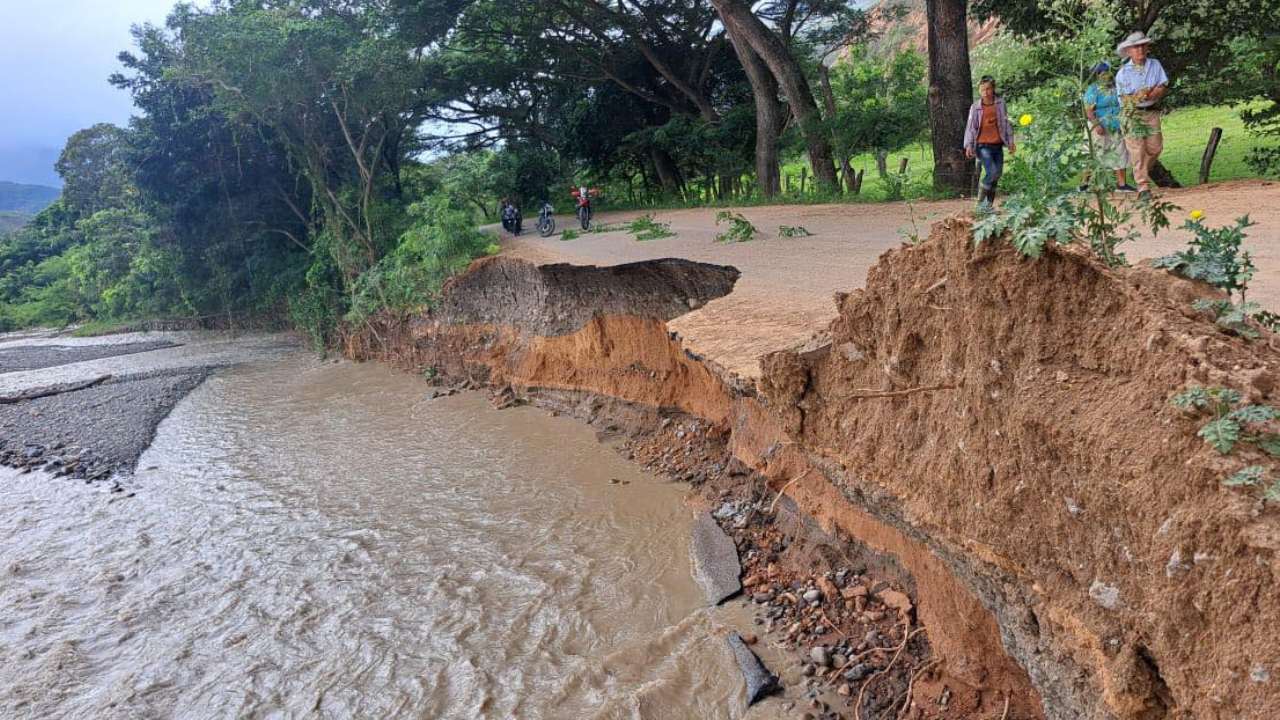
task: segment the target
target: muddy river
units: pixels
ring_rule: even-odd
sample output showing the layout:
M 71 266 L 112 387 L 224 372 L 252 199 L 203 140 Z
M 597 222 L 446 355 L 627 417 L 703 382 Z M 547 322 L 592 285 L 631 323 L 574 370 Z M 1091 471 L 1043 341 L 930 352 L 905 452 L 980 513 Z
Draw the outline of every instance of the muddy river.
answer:
M 0 468 L 0 716 L 88 718 L 710 718 L 743 716 L 743 683 L 723 640 L 727 610 L 707 611 L 689 571 L 690 512 L 683 503 L 686 489 L 638 471 L 577 422 L 528 408 L 495 411 L 476 393 L 428 401 L 423 382 L 380 366 L 329 362 L 274 344 L 270 353 L 214 373 L 165 418 L 127 486 L 133 496 L 72 480 Z M 41 370 L 60 379 L 165 363 L 191 350 L 165 349 Z

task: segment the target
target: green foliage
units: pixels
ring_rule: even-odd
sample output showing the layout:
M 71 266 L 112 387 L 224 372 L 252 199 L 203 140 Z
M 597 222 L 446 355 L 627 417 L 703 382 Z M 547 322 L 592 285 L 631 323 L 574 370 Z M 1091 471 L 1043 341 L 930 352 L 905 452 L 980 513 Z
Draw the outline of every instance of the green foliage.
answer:
M 1182 409 L 1197 412 L 1207 412 L 1210 418 L 1200 429 L 1197 434 L 1221 454 L 1230 453 L 1240 441 L 1260 447 L 1270 453 L 1275 447 L 1279 438 L 1273 433 L 1259 431 L 1259 427 L 1280 417 L 1280 411 L 1272 406 L 1252 404 L 1241 406 L 1242 397 L 1240 393 L 1230 388 L 1193 386 L 1170 399 L 1171 404 Z
M 563 230 L 560 236 L 561 241 L 570 241 L 575 240 L 581 237 L 581 232 L 571 228 Z
M 1210 312 L 1213 316 L 1215 324 L 1225 331 L 1247 339 L 1256 339 L 1261 335 L 1252 324 L 1255 315 L 1261 311 L 1261 306 L 1252 302 L 1233 303 L 1228 300 L 1209 300 L 1201 299 L 1193 302 L 1192 306 L 1194 310 Z
M 636 241 L 645 241 L 671 237 L 677 234 L 670 229 L 670 223 L 655 222 L 653 214 L 645 214 L 627 223 L 627 231 L 631 233 Z
M 1259 304 L 1246 301 L 1248 285 L 1256 271 L 1251 255 L 1242 249 L 1246 235 L 1245 230 L 1255 224 L 1246 216 L 1238 218 L 1233 226 L 1224 226 L 1216 229 L 1208 227 L 1198 213 L 1194 213 L 1181 227 L 1193 234 L 1186 250 L 1154 260 L 1153 266 L 1168 269 L 1181 276 L 1207 283 L 1227 293 L 1226 300 L 1197 300 L 1192 304 L 1195 309 L 1212 313 L 1216 324 L 1224 330 L 1248 339 L 1256 338 L 1260 335 L 1252 323 L 1262 310 Z
M 845 157 L 868 151 L 875 155 L 880 178 L 888 178 L 886 157 L 925 135 L 928 129 L 927 89 L 924 83 L 925 65 L 923 58 L 913 50 L 904 50 L 886 56 L 875 54 L 866 44 L 849 47 L 849 54 L 836 64 L 831 73 L 831 84 L 837 110 L 830 122 L 838 151 Z M 897 183 L 888 186 L 891 199 L 901 199 L 904 178 L 899 178 Z
M 1241 469 L 1222 483 L 1229 487 L 1244 487 L 1263 488 L 1263 499 L 1268 502 L 1280 503 L 1280 478 L 1274 479 L 1268 475 L 1266 468 L 1255 465 Z
M 1153 264 L 1157 267 L 1166 268 L 1184 277 L 1204 282 L 1227 292 L 1228 297 L 1237 293 L 1243 302 L 1249 283 L 1256 271 L 1249 252 L 1241 250 L 1246 236 L 1245 230 L 1254 225 L 1246 215 L 1237 219 L 1234 226 L 1225 226 L 1215 229 L 1206 226 L 1202 218 L 1188 219 L 1181 228 L 1193 233 L 1186 250 L 1157 259 Z
M 135 193 L 127 165 L 127 133 L 123 129 L 107 123 L 101 123 L 74 133 L 68 140 L 55 166 L 64 183 L 62 195 L 64 201 L 73 211 L 86 216 L 102 210 L 128 206 L 131 195 Z
M 379 311 L 409 312 L 428 306 L 446 279 L 464 269 L 476 258 L 493 252 L 497 249 L 490 236 L 475 227 L 468 212 L 446 196 L 435 196 L 410 206 L 409 213 L 413 223 L 400 239 L 395 249 L 357 279 L 352 289 L 350 308 L 345 318 L 348 322 L 361 323 Z
M 1171 404 L 1185 410 L 1208 414 L 1209 418 L 1196 434 L 1221 454 L 1226 455 L 1243 446 L 1252 446 L 1272 457 L 1280 457 L 1280 435 L 1268 429 L 1268 424 L 1280 418 L 1280 409 L 1268 405 L 1248 404 L 1243 406 L 1241 393 L 1228 388 L 1193 386 L 1170 399 Z M 1223 481 L 1224 485 L 1231 487 L 1265 487 L 1263 498 L 1272 502 L 1280 502 L 1280 478 L 1273 482 L 1268 478 L 1267 469 L 1259 465 L 1251 465 L 1240 470 Z
M 813 236 L 813 233 L 803 226 L 791 226 L 783 225 L 779 227 L 778 238 L 787 238 L 806 237 Z
M 741 214 L 726 210 L 717 213 L 716 220 L 717 228 L 724 223 L 728 223 L 729 227 L 717 235 L 716 242 L 746 242 L 754 239 L 757 233 L 755 226 Z
M 1019 104 L 1020 130 L 1017 155 L 1008 162 L 1007 183 L 1014 190 L 1003 207 L 980 218 L 975 225 L 975 240 L 981 243 L 1005 235 L 1023 254 L 1038 258 L 1049 244 L 1086 243 L 1103 263 L 1113 266 L 1127 264 L 1119 246 L 1140 236 L 1139 228 L 1132 222 L 1135 211 L 1144 225 L 1154 233 L 1168 227 L 1167 216 L 1176 206 L 1160 200 L 1143 200 L 1136 207 L 1114 201 L 1115 180 L 1087 124 L 1082 102 L 1089 68 L 1100 58 L 1108 56 L 1119 28 L 1101 6 L 1056 3 L 1051 12 L 1058 22 L 1077 29 L 1074 35 L 1048 34 L 1036 37 L 1037 52 L 1051 53 L 1059 74 L 1040 78 Z M 1087 177 L 1087 193 L 1077 193 L 1076 186 L 1082 176 Z

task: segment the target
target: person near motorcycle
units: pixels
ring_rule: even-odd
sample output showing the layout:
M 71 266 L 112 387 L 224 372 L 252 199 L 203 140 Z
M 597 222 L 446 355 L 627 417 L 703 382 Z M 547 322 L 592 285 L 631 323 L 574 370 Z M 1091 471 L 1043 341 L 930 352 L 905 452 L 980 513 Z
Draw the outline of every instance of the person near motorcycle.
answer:
M 571 194 L 577 202 L 577 214 L 584 230 L 588 228 L 590 220 L 593 215 L 593 210 L 591 199 L 599 196 L 600 192 L 599 188 L 589 188 L 585 186 L 581 186 L 572 188 Z
M 513 235 L 519 235 L 522 228 L 522 217 L 519 209 L 510 200 L 503 198 L 501 205 L 501 219 L 504 229 Z

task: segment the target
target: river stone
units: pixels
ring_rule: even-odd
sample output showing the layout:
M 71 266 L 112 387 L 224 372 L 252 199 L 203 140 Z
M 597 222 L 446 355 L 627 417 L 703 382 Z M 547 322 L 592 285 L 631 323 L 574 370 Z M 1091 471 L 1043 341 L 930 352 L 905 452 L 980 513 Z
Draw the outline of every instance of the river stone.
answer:
M 703 590 L 709 605 L 717 605 L 740 592 L 742 588 L 740 580 L 741 569 L 735 544 L 708 513 L 700 513 L 695 521 L 692 533 L 691 553 L 695 580 Z
M 747 706 L 749 707 L 778 688 L 778 679 L 763 664 L 737 633 L 730 633 L 726 639 L 743 675 L 747 691 Z

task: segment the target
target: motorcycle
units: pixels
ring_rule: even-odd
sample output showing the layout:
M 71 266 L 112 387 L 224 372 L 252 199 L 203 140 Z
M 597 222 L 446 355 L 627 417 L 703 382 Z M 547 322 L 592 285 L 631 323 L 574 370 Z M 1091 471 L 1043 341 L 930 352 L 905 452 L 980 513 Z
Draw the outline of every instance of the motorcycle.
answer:
M 549 237 L 555 232 L 556 224 L 553 215 L 554 211 L 553 206 L 548 202 L 544 202 L 540 212 L 537 224 L 537 229 L 542 237 Z
M 507 205 L 502 212 L 502 227 L 509 233 L 514 236 L 518 236 L 522 230 L 522 216 L 518 208 L 513 205 Z
M 593 209 L 591 201 L 591 196 L 599 191 L 591 190 L 585 187 L 581 187 L 574 190 L 572 194 L 576 199 L 578 204 L 576 213 L 581 225 L 582 230 L 586 231 L 590 229 L 590 225 L 593 214 Z

